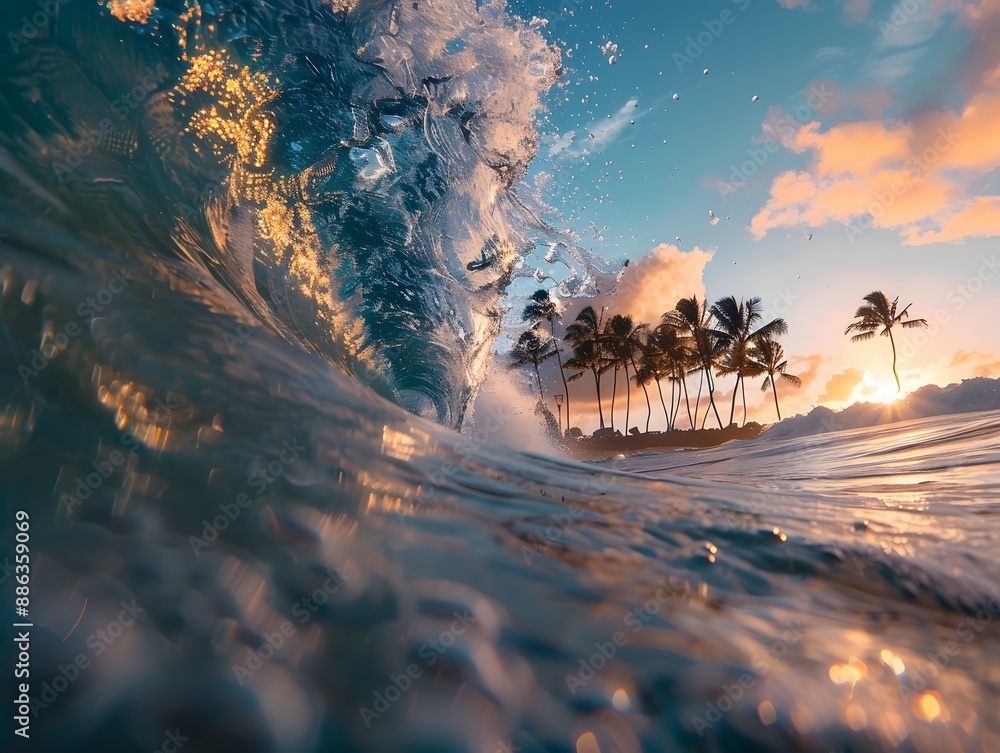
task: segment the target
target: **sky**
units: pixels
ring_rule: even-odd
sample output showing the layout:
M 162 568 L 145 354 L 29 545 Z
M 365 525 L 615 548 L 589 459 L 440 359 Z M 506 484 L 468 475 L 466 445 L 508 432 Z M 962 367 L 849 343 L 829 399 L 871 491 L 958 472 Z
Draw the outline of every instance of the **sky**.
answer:
M 932 323 L 927 332 L 909 331 L 900 338 L 900 372 L 905 390 L 1000 374 L 1000 339 L 995 322 L 1000 311 L 1000 175 L 1000 0 L 700 0 L 696 2 L 510 0 L 510 7 L 563 49 L 566 74 L 551 94 L 540 127 L 543 142 L 527 183 L 558 211 L 566 229 L 583 234 L 582 245 L 610 261 L 631 260 L 617 294 L 594 301 L 567 302 L 568 319 L 589 302 L 654 323 L 682 295 L 761 297 L 767 315 L 785 317 L 791 330 L 782 340 L 791 371 L 805 380 L 800 390 L 781 385 L 782 415 L 895 396 L 889 344 L 885 338 L 853 345 L 843 333 L 864 294 L 880 289 Z M 596 415 L 592 386 L 582 381 L 572 390 L 580 409 L 574 423 L 590 431 Z M 761 393 L 758 380 L 747 387 L 752 419 L 774 421 L 772 397 Z M 546 376 L 546 391 L 564 390 L 552 370 Z M 544 267 L 540 252 L 530 263 Z

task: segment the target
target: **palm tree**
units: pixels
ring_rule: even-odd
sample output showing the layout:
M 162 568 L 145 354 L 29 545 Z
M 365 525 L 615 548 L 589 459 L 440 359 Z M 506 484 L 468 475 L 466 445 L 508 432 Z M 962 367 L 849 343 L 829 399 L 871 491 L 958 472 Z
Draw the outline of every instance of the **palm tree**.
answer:
M 643 387 L 651 382 L 656 384 L 668 432 L 671 428 L 672 413 L 668 412 L 660 381 L 668 376 L 662 365 L 662 359 L 652 354 L 648 354 L 644 347 L 643 354 L 640 358 L 635 376 L 636 383 Z M 673 407 L 673 394 L 672 396 L 671 411 Z
M 743 424 L 745 425 L 747 414 L 744 380 L 758 376 L 763 373 L 751 357 L 751 351 L 752 345 L 746 342 L 738 342 L 730 346 L 725 352 L 717 367 L 717 372 L 720 376 L 735 375 L 736 381 L 733 387 L 733 394 L 731 405 L 730 426 L 733 422 L 735 404 L 737 392 L 741 391 L 743 396 Z
M 695 425 L 691 412 L 689 396 L 687 392 L 686 377 L 690 364 L 691 354 L 684 339 L 674 327 L 662 324 L 648 332 L 642 351 L 642 369 L 644 378 L 656 381 L 662 405 L 664 401 L 660 383 L 660 379 L 667 378 L 671 380 L 671 405 L 669 414 L 664 407 L 668 430 L 674 430 L 676 423 L 676 414 L 680 411 L 681 398 L 685 401 L 690 425 L 693 429 Z M 682 387 L 678 391 L 678 382 Z
M 893 358 L 893 372 L 897 385 L 897 389 L 901 392 L 901 383 L 896 369 L 897 355 L 892 330 L 895 325 L 899 324 L 904 328 L 928 327 L 926 319 L 908 319 L 910 304 L 897 313 L 898 295 L 891 303 L 886 295 L 881 291 L 875 291 L 864 297 L 865 304 L 858 308 L 854 316 L 857 320 L 846 328 L 845 335 L 854 332 L 858 333 L 851 338 L 852 342 L 866 341 L 874 337 L 877 330 L 881 328 L 880 335 L 889 337 L 892 346 Z
M 642 336 L 648 325 L 643 324 L 636 326 L 631 316 L 623 315 L 614 315 L 606 323 L 604 333 L 608 350 L 612 358 L 616 372 L 619 367 L 624 368 L 625 376 L 627 405 L 626 410 L 626 435 L 629 428 L 630 402 L 631 387 L 629 373 L 629 365 L 633 368 L 634 373 L 637 369 L 634 358 L 635 352 L 642 346 Z M 644 383 L 641 383 L 646 399 L 648 413 L 650 409 L 649 397 Z M 647 413 L 647 433 L 649 420 Z
M 647 329 L 645 337 L 640 345 L 641 354 L 635 378 L 637 383 L 644 386 L 652 381 L 656 383 L 662 408 L 664 413 L 666 428 L 669 432 L 673 420 L 674 394 L 671 395 L 671 408 L 668 413 L 661 386 L 661 379 L 671 377 L 671 371 L 665 354 L 655 337 L 655 332 Z
M 662 322 L 689 335 L 696 369 L 701 371 L 696 411 L 700 405 L 702 382 L 706 381 L 708 388 L 710 409 L 715 412 L 719 427 L 722 428 L 721 418 L 714 402 L 714 383 L 712 375 L 716 364 L 721 356 L 723 349 L 711 327 L 712 315 L 704 301 L 699 301 L 696 296 L 679 300 L 675 309 L 662 315 Z M 707 420 L 709 408 L 706 412 L 702 424 L 703 429 Z
M 572 426 L 570 416 L 570 394 L 562 360 L 559 342 L 555 335 L 554 325 L 558 315 L 556 304 L 551 298 L 548 290 L 540 289 L 530 296 L 529 301 L 522 312 L 522 321 L 531 321 L 537 323 L 544 321 L 549 323 L 550 331 L 555 348 L 555 352 L 565 392 L 566 416 L 566 422 L 567 430 Z
M 734 386 L 729 424 L 733 423 L 737 390 L 741 385 L 744 378 L 759 375 L 750 364 L 748 358 L 749 346 L 757 341 L 788 333 L 788 327 L 785 319 L 777 318 L 768 323 L 758 327 L 763 318 L 761 311 L 761 300 L 758 296 L 738 303 L 732 295 L 717 300 L 710 310 L 717 324 L 712 333 L 727 350 L 719 374 L 736 374 L 736 382 Z M 744 398 L 744 422 L 746 417 L 746 404 Z
M 781 417 L 777 391 L 777 378 L 779 377 L 796 387 L 801 386 L 802 382 L 800 378 L 786 373 L 787 363 L 785 359 L 782 345 L 770 339 L 763 339 L 754 343 L 750 352 L 750 361 L 759 369 L 758 374 L 767 374 L 762 386 L 762 391 L 767 391 L 768 387 L 772 387 L 778 420 L 781 421 Z
M 566 362 L 567 368 L 578 369 L 578 373 L 569 377 L 568 381 L 576 381 L 588 370 L 593 373 L 598 401 L 600 428 L 605 428 L 602 404 L 600 375 L 608 368 L 609 363 L 606 357 L 602 333 L 602 317 L 597 314 L 593 307 L 589 306 L 581 311 L 572 324 L 568 326 L 565 335 L 573 348 L 574 358 Z
M 544 361 L 556 354 L 554 348 L 553 342 L 546 337 L 542 338 L 534 328 L 521 334 L 511 352 L 512 363 L 510 368 L 518 368 L 530 363 L 535 371 L 540 400 L 544 402 L 544 397 L 539 367 Z

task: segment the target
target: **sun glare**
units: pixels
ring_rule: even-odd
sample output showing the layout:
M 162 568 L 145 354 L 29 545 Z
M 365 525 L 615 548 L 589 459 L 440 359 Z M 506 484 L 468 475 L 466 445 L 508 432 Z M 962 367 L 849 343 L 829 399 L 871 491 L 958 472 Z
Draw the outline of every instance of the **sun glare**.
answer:
M 889 382 L 879 384 L 871 398 L 872 402 L 877 402 L 885 404 L 889 404 L 895 402 L 905 396 L 905 393 L 899 390 L 894 382 Z
M 902 391 L 898 390 L 894 379 L 882 380 L 875 377 L 870 370 L 865 369 L 861 382 L 855 386 L 850 398 L 850 402 L 864 402 L 886 404 L 891 404 L 905 397 L 911 391 L 906 384 Z

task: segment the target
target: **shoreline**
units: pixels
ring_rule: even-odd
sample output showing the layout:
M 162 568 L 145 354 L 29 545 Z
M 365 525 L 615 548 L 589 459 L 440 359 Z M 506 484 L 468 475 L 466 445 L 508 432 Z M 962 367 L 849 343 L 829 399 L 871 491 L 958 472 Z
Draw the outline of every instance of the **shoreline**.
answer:
M 766 430 L 769 426 L 749 422 L 744 428 L 731 426 L 724 429 L 676 430 L 669 432 L 623 436 L 590 436 L 568 440 L 563 445 L 567 453 L 575 460 L 587 461 L 605 459 L 620 454 L 628 455 L 648 451 L 707 448 L 714 447 L 733 441 L 741 441 L 756 438 Z

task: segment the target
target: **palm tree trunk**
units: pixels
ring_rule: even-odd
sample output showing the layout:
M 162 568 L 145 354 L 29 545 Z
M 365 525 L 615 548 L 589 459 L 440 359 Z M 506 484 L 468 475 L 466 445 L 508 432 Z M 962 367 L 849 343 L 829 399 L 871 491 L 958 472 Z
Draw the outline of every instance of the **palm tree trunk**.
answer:
M 544 398 L 538 365 L 539 364 L 535 363 L 534 368 L 536 375 L 537 382 L 539 390 L 540 401 L 544 402 Z
M 734 414 L 735 410 L 735 402 L 738 389 L 740 385 L 741 378 L 737 373 L 737 380 L 734 389 L 731 404 L 731 411 L 729 425 L 733 423 Z
M 687 413 L 691 429 L 695 429 L 695 423 L 692 417 L 689 395 L 686 380 L 687 373 L 682 373 L 682 384 Z
M 649 424 L 651 417 L 651 405 L 647 389 L 645 383 L 640 384 L 644 393 L 647 406 L 647 411 L 646 432 L 648 435 L 649 429 Z M 633 357 L 630 357 L 634 373 L 638 376 L 638 371 Z
M 628 368 L 628 363 L 625 361 L 624 367 L 626 382 L 626 427 L 625 434 L 628 434 L 629 427 L 630 405 L 631 384 L 630 384 Z
M 561 359 L 561 354 L 558 342 L 554 334 L 554 321 L 550 319 L 550 326 L 555 346 L 558 364 L 565 392 L 566 418 L 566 425 L 567 431 L 571 427 L 570 414 L 570 394 Z
M 714 411 L 720 430 L 722 427 L 721 420 L 714 399 L 714 384 L 710 369 L 706 368 L 706 379 L 708 386 L 709 406 L 706 410 L 706 413 L 702 425 L 703 430 L 706 427 L 709 414 L 709 410 Z
M 697 423 L 698 415 L 700 408 L 702 396 L 702 390 L 705 374 L 703 367 L 699 374 L 699 383 L 696 401 L 695 411 L 694 415 L 695 419 L 695 424 Z M 693 430 L 697 425 L 692 425 Z M 707 419 L 707 412 L 706 414 L 706 421 Z
M 617 375 L 619 367 L 615 366 L 613 378 L 613 391 L 611 405 L 611 427 L 613 431 L 615 427 L 614 420 L 614 413 L 616 397 L 617 379 Z
M 667 413 L 667 404 L 663 402 L 663 390 L 661 389 L 659 380 L 656 381 L 656 387 L 660 392 L 660 403 L 663 407 L 663 416 L 667 421 L 667 431 L 674 431 L 674 393 L 678 390 L 673 379 L 670 379 L 670 413 Z
M 743 407 L 743 421 L 742 425 L 745 426 L 747 419 L 747 407 L 745 389 L 745 380 L 741 377 L 740 381 L 741 387 Z
M 659 378 L 656 381 L 660 400 L 664 413 L 666 424 L 665 428 L 668 432 L 671 427 L 671 416 L 668 414 Z M 673 407 L 673 393 L 671 399 L 671 410 Z
M 772 374 L 771 383 L 772 389 L 774 396 L 776 411 L 779 422 L 781 421 L 780 407 L 778 402 L 777 389 L 776 387 L 777 383 L 773 375 Z
M 669 415 L 667 417 L 667 422 L 666 431 L 672 431 L 674 422 L 675 415 L 676 387 L 675 381 L 671 376 L 670 380 L 671 386 L 671 398 Z
M 598 370 L 596 368 L 592 369 L 594 376 L 598 402 L 600 425 L 601 430 L 605 428 L 605 423 L 602 406 L 602 400 Z
M 709 397 L 711 406 L 715 414 L 720 429 L 723 428 L 719 414 L 715 403 L 714 402 L 714 388 L 715 390 L 714 380 L 710 371 L 708 375 L 709 393 Z
M 893 361 L 892 365 L 894 377 L 897 384 L 897 391 L 901 392 L 901 385 L 896 366 L 897 362 L 897 354 L 891 329 L 891 326 L 887 330 L 892 347 L 893 357 Z

